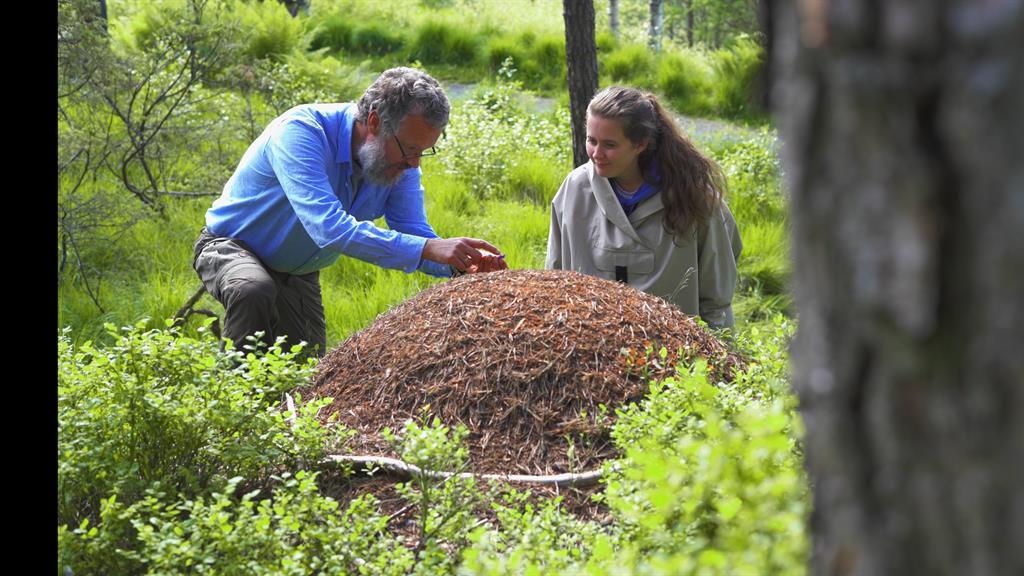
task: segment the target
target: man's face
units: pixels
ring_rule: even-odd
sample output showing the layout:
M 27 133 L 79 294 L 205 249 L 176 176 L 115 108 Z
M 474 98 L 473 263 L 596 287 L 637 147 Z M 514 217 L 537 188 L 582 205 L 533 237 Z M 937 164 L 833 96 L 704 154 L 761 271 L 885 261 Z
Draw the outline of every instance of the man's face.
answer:
M 369 132 L 365 141 L 358 151 L 358 155 L 363 168 L 364 177 L 369 181 L 377 184 L 388 185 L 394 184 L 405 170 L 419 166 L 420 154 L 432 147 L 440 136 L 441 130 L 432 127 L 420 114 L 407 116 L 401 123 L 397 134 L 391 135 L 386 134 L 376 112 L 370 112 L 367 121 Z

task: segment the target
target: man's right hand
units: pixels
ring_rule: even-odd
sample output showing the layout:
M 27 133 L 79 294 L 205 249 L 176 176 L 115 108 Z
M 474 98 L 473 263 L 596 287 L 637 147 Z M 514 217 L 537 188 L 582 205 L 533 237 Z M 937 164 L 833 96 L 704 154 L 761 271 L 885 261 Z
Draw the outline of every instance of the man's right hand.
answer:
M 461 237 L 448 239 L 436 238 L 427 240 L 422 252 L 421 257 L 425 259 L 449 265 L 458 270 L 464 272 L 475 266 L 479 266 L 483 260 L 484 256 L 479 249 L 483 249 L 497 256 L 501 254 L 497 248 L 485 241 L 477 239 Z

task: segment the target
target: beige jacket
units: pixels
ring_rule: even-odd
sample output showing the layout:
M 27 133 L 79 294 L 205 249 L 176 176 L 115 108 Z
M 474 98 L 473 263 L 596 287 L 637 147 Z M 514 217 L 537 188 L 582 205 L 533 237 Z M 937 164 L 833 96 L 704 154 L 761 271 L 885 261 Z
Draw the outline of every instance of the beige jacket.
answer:
M 675 243 L 662 224 L 664 209 L 660 193 L 641 202 L 630 216 L 626 216 L 607 179 L 594 173 L 592 162 L 587 162 L 568 175 L 553 200 L 545 268 L 571 270 L 611 280 L 625 275 L 629 285 L 673 303 L 687 314 L 698 315 L 714 327 L 728 327 L 734 324 L 731 304 L 737 277 L 737 260 L 743 248 L 734 218 L 724 201 L 706 224 L 693 227 L 680 244 Z

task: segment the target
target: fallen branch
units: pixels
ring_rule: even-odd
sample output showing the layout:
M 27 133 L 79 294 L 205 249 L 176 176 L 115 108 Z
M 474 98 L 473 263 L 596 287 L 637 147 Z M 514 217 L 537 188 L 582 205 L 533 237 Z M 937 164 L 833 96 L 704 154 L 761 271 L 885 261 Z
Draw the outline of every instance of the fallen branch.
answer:
M 576 474 L 570 473 L 543 476 L 537 475 L 455 473 L 422 469 L 397 459 L 381 456 L 339 455 L 329 455 L 321 462 L 322 466 L 349 464 L 353 465 L 353 470 L 371 474 L 376 470 L 382 470 L 388 475 L 397 477 L 404 480 L 420 477 L 436 479 L 447 479 L 453 477 L 501 481 L 516 484 L 532 484 L 551 485 L 559 487 L 585 487 L 597 484 L 604 474 L 604 470 L 594 470 Z
M 155 194 L 160 196 L 183 197 L 187 197 L 191 198 L 198 197 L 205 197 L 220 196 L 222 192 L 189 192 L 167 191 L 162 191 Z
M 199 287 L 194 293 L 179 310 L 175 313 L 173 327 L 180 327 L 184 325 L 190 316 L 194 314 L 199 314 L 214 318 L 214 322 L 211 325 L 211 330 L 215 337 L 220 337 L 219 316 L 210 310 L 193 308 L 205 292 L 207 291 L 201 283 Z

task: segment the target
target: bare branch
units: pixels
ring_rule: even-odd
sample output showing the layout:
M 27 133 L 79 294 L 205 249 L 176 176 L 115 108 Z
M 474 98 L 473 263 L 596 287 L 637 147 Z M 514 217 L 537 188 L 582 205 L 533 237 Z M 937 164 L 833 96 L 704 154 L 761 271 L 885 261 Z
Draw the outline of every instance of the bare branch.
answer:
M 353 465 L 353 469 L 365 472 L 375 469 L 379 469 L 390 475 L 403 479 L 429 478 L 446 480 L 453 477 L 493 480 L 511 483 L 551 485 L 559 487 L 582 487 L 597 484 L 604 475 L 604 470 L 594 470 L 576 474 L 572 473 L 545 476 L 509 474 L 478 474 L 465 472 L 456 473 L 422 469 L 416 466 L 397 459 L 380 456 L 350 455 L 327 455 L 320 465 L 329 467 L 334 465 L 347 464 Z

